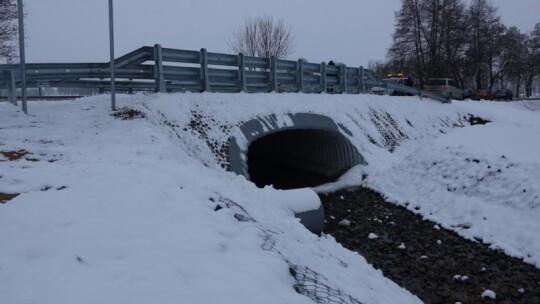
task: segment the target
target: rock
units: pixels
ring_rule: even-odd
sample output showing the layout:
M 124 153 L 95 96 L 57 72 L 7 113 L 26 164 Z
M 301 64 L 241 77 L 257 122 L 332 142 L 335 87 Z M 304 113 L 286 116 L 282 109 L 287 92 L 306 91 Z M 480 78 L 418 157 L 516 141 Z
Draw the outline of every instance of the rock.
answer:
M 403 207 L 385 201 L 380 194 L 365 188 L 359 188 L 352 191 L 347 190 L 320 196 L 326 213 L 336 218 L 346 219 L 354 223 L 354 228 L 339 225 L 338 221 L 329 219 L 323 233 L 331 235 L 345 247 L 357 252 L 376 268 L 381 269 L 385 276 L 413 293 L 426 303 L 485 303 L 494 302 L 489 291 L 483 301 L 480 295 L 489 285 L 496 300 L 505 303 L 540 303 L 540 269 L 517 259 L 505 255 L 501 252 L 490 249 L 488 244 L 466 240 L 457 234 L 442 227 L 437 223 L 426 220 Z M 365 236 L 374 237 L 371 242 L 365 240 Z M 406 250 L 399 248 L 401 243 L 406 244 Z M 453 279 L 456 274 L 460 275 L 459 280 Z M 382 226 L 377 220 L 384 219 Z M 387 218 L 391 214 L 391 223 Z M 414 206 L 414 202 L 409 203 Z

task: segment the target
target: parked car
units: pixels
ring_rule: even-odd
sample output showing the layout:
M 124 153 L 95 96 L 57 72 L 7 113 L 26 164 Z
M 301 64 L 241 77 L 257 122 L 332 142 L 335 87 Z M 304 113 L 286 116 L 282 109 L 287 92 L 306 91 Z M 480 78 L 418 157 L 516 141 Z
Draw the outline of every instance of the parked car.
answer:
M 494 92 L 494 99 L 497 100 L 512 100 L 513 98 L 513 94 L 511 90 L 507 89 L 500 89 Z
M 386 88 L 378 86 L 375 86 L 369 89 L 370 94 L 379 95 L 385 95 L 386 93 Z
M 387 78 L 382 80 L 384 84 L 385 83 L 397 85 L 405 86 L 406 84 L 407 78 L 405 77 L 393 77 L 391 78 Z M 388 88 L 388 95 L 393 96 L 399 96 L 406 95 L 405 93 L 398 91 L 397 91 L 393 88 Z
M 447 98 L 452 99 L 457 99 L 462 100 L 462 91 L 460 87 L 457 82 L 451 79 L 447 78 L 430 78 L 424 86 L 424 90 L 430 92 L 441 95 Z
M 489 90 L 477 90 L 474 94 L 474 100 L 493 100 L 495 97 L 493 93 Z
M 462 98 L 465 99 L 472 99 L 474 95 L 474 91 L 475 92 L 473 89 L 467 88 L 469 89 L 463 89 L 462 92 Z

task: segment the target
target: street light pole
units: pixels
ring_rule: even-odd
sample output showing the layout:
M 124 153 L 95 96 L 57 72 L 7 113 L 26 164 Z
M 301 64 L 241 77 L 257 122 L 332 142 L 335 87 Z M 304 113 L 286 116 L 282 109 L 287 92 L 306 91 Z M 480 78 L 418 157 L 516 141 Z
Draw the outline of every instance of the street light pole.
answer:
M 114 58 L 114 31 L 113 8 L 113 0 L 109 0 L 109 27 L 110 49 L 110 66 L 111 88 L 111 108 L 113 111 L 116 110 L 115 86 L 115 81 Z
M 19 36 L 19 42 L 20 62 L 21 84 L 21 93 L 22 109 L 24 113 L 28 114 L 27 107 L 27 101 L 26 78 L 25 56 L 24 33 L 24 20 L 23 5 L 22 0 L 18 0 L 18 14 Z

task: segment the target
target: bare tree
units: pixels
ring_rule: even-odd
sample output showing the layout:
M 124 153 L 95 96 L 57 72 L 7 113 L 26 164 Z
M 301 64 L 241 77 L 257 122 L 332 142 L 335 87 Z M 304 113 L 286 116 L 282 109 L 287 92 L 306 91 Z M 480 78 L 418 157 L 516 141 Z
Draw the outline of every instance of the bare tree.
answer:
M 494 75 L 499 83 L 501 87 L 506 87 L 509 81 L 514 80 L 518 88 L 521 85 L 522 77 L 521 77 L 524 72 L 524 68 L 527 54 L 526 44 L 528 37 L 526 34 L 521 33 L 517 27 L 513 26 L 506 30 L 500 41 L 501 47 L 501 51 L 496 59 L 496 63 L 497 73 Z
M 414 66 L 416 76 L 422 84 L 426 74 L 425 71 L 426 61 L 424 41 L 422 38 L 422 32 L 420 10 L 420 5 L 418 0 L 402 0 L 402 7 L 399 11 L 395 13 L 396 23 L 396 27 L 393 36 L 393 43 L 388 52 L 388 57 L 391 63 L 392 68 L 402 70 L 407 66 Z
M 540 75 L 540 24 L 529 34 L 523 34 L 515 27 L 508 28 L 503 24 L 495 6 L 488 0 L 401 0 L 401 9 L 395 13 L 396 24 L 392 44 L 387 53 L 387 67 L 415 76 L 421 85 L 429 77 L 452 77 L 463 87 L 486 88 L 492 89 L 497 82 L 502 88 L 511 83 L 519 88 L 523 82 L 527 94 L 531 94 L 533 81 Z
M 388 53 L 388 57 L 394 66 L 400 67 L 404 71 L 408 69 L 415 72 L 421 86 L 428 77 L 452 76 L 461 83 L 462 81 L 458 67 L 458 60 L 464 51 L 466 29 L 465 25 L 464 5 L 461 0 L 402 0 L 402 8 L 395 14 L 396 26 L 393 36 L 393 43 Z
M 459 83 L 461 87 L 465 87 L 466 83 L 464 78 L 463 71 L 466 67 L 464 58 L 467 45 L 468 31 L 468 23 L 466 19 L 466 15 L 465 4 L 461 1 L 448 1 L 441 14 L 441 36 L 443 43 L 443 51 L 445 54 L 444 62 L 445 62 L 443 72 L 453 77 Z
M 540 23 L 536 23 L 534 30 L 530 33 L 527 45 L 528 56 L 526 64 L 525 83 L 525 93 L 527 97 L 532 96 L 532 85 L 534 80 L 540 73 Z
M 294 45 L 293 37 L 290 28 L 286 26 L 282 20 L 274 21 L 273 17 L 269 16 L 261 16 L 263 17 L 250 18 L 245 21 L 245 24 L 235 31 L 228 47 L 235 53 L 242 53 L 248 56 L 255 56 L 267 58 L 274 57 L 280 59 L 287 58 L 292 52 Z
M 368 68 L 376 77 L 380 79 L 384 78 L 389 69 L 389 64 L 382 61 L 381 60 L 373 61 L 370 60 L 368 64 Z
M 8 62 L 12 62 L 16 57 L 16 48 L 17 28 L 18 30 L 17 21 L 17 7 L 16 0 L 0 0 L 0 58 L 4 58 Z
M 493 6 L 489 0 L 472 0 L 468 11 L 471 27 L 471 34 L 469 53 L 468 55 L 473 59 L 474 75 L 477 89 L 493 86 L 493 65 L 495 61 L 495 56 L 500 50 L 498 47 L 498 40 L 502 33 L 504 27 L 501 22 L 495 6 Z

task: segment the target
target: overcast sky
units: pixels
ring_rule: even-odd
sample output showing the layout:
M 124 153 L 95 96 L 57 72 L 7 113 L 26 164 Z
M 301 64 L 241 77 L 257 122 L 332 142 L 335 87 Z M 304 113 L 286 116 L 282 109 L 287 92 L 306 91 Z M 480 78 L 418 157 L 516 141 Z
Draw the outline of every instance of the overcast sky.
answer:
M 242 24 L 247 17 L 267 15 L 283 19 L 291 28 L 294 35 L 295 47 L 291 59 L 305 58 L 312 62 L 336 60 L 351 66 L 367 65 L 372 60 L 384 59 L 391 40 L 394 24 L 394 12 L 400 8 L 401 0 L 337 0 L 331 1 L 311 0 L 144 0 L 114 0 L 115 26 L 115 54 L 119 56 L 144 45 L 160 44 L 164 47 L 197 50 L 204 47 L 209 51 L 230 53 L 228 45 L 232 32 Z M 26 24 L 26 62 L 106 62 L 109 57 L 108 16 L 108 0 L 26 0 L 27 15 Z M 493 4 L 498 7 L 504 23 L 508 26 L 515 25 L 525 32 L 529 32 L 540 19 L 540 0 L 492 0 Z

